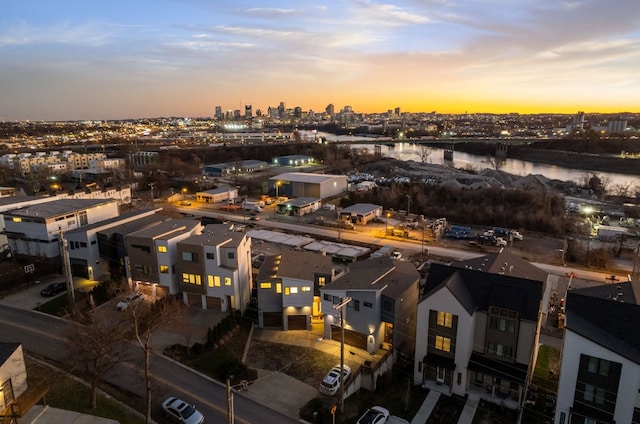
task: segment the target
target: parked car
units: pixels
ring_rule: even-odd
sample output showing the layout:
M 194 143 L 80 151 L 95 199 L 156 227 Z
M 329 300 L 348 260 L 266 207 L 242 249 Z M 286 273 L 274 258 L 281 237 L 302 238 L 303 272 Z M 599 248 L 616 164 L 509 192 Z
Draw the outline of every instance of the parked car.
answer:
M 251 215 L 250 218 L 251 221 L 259 221 L 260 219 L 261 218 L 255 215 Z
M 117 303 L 116 308 L 118 311 L 122 311 L 126 310 L 129 306 L 138 302 L 142 300 L 143 296 L 141 292 L 138 292 L 127 295 L 124 299 Z
M 515 230 L 511 232 L 511 235 L 514 240 L 523 240 L 523 235 L 517 231 L 516 232 Z
M 394 260 L 398 260 L 402 258 L 402 253 L 398 251 L 395 251 L 391 253 L 390 257 Z
M 193 204 L 189 201 L 184 200 L 180 202 L 180 206 L 190 206 Z
M 195 406 L 175 397 L 169 397 L 162 403 L 162 407 L 166 415 L 175 422 L 186 424 L 200 424 L 204 422 L 204 417 L 201 412 L 198 411 Z
M 319 387 L 320 392 L 326 395 L 331 396 L 337 393 L 340 387 L 340 365 L 338 364 L 332 368 L 329 372 L 323 379 Z M 351 374 L 351 368 L 345 364 L 343 367 L 343 381 L 346 382 L 350 378 Z
M 496 237 L 495 240 L 495 245 L 499 247 L 506 247 L 508 242 L 501 237 Z
M 390 415 L 388 410 L 380 406 L 373 406 L 366 411 L 364 415 L 359 418 L 356 424 L 382 424 L 386 423 Z
M 48 297 L 54 296 L 62 292 L 66 291 L 66 283 L 64 282 L 59 282 L 55 283 L 52 283 L 43 289 L 42 289 L 40 294 L 43 296 Z

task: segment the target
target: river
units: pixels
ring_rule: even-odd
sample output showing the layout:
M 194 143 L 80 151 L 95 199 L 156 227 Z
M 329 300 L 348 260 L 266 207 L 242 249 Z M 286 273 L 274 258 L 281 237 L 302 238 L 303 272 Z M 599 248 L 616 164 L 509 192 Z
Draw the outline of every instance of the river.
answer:
M 605 179 L 609 184 L 609 188 L 617 185 L 640 188 L 640 177 L 636 176 L 611 172 L 597 172 L 588 170 L 567 168 L 547 164 L 531 162 L 508 158 L 500 169 L 505 172 L 518 176 L 535 175 L 541 175 L 547 178 L 563 181 L 569 181 L 583 184 L 586 175 L 596 174 Z M 317 133 L 316 136 L 326 138 L 327 141 L 339 143 L 343 142 L 354 148 L 365 148 L 373 154 L 374 146 L 378 145 L 383 156 L 405 161 L 412 160 L 418 162 L 422 161 L 421 157 L 423 145 L 407 142 L 390 144 L 377 143 L 370 138 L 350 136 L 339 136 L 327 133 Z M 485 157 L 456 151 L 453 156 L 453 161 L 444 161 L 444 149 L 429 147 L 429 155 L 426 162 L 436 164 L 444 164 L 463 169 L 465 168 L 480 171 L 486 168 L 491 168 Z M 561 154 L 556 151 L 549 154 Z

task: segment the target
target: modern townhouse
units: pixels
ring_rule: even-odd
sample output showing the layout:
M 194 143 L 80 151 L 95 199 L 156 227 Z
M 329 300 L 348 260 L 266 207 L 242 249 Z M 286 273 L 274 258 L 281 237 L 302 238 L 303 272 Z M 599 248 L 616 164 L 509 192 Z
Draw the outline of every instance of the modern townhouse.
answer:
M 100 234 L 105 231 L 121 229 L 127 224 L 132 224 L 128 227 L 132 232 L 132 227 L 141 228 L 148 222 L 159 222 L 164 219 L 159 213 L 161 209 L 128 212 L 118 216 L 68 231 L 65 234 L 68 255 L 73 277 L 91 281 L 96 280 L 115 267 L 118 268 L 122 266 L 117 255 L 107 256 L 112 251 L 112 247 L 105 242 L 106 238 L 102 237 L 103 242 L 100 243 Z M 101 248 L 105 249 L 104 253 Z
M 276 327 L 285 330 L 310 330 L 312 317 L 320 317 L 321 312 L 320 289 L 333 281 L 337 274 L 333 266 L 331 257 L 317 253 L 301 251 L 284 251 L 280 254 L 266 257 L 260 268 L 257 276 L 258 324 L 260 328 L 269 327 Z
M 510 271 L 515 274 L 526 268 L 522 260 L 510 255 L 497 255 L 501 260 L 509 257 L 510 261 L 500 261 L 505 273 L 494 273 L 479 269 L 491 270 L 496 255 L 477 260 L 462 262 L 455 267 L 435 263 L 431 265 L 423 293 L 417 307 L 417 321 L 414 378 L 415 383 L 447 394 L 468 395 L 493 401 L 499 400 L 507 406 L 516 409 L 521 405 L 525 389 L 533 369 L 537 351 L 542 312 L 541 304 L 545 282 L 505 274 Z M 532 273 L 545 280 L 544 275 Z M 485 263 L 485 267 L 471 266 Z
M 228 225 L 222 224 L 209 224 L 200 231 L 194 233 L 177 243 L 177 251 L 176 264 L 179 283 L 178 288 L 182 293 L 185 304 L 197 306 L 206 309 L 217 309 L 222 311 L 237 310 L 244 312 L 250 299 L 252 286 L 251 259 L 251 239 L 243 232 L 235 232 L 230 230 Z
M 181 280 L 176 268 L 178 254 L 177 243 L 199 232 L 203 226 L 197 219 L 170 219 L 154 225 L 125 235 L 125 243 L 128 256 L 125 260 L 125 267 L 131 288 L 135 288 L 159 296 L 167 294 L 176 294 L 180 292 L 179 284 Z
M 617 284 L 610 284 L 568 291 L 565 306 L 566 317 L 554 423 L 567 424 L 640 423 L 640 324 L 640 284 L 636 281 Z
M 328 339 L 340 340 L 343 327 L 345 343 L 366 350 L 370 353 L 376 353 L 380 348 L 399 352 L 410 355 L 414 349 L 416 321 L 416 307 L 419 291 L 419 274 L 412 263 L 407 261 L 396 261 L 386 257 L 366 259 L 349 265 L 347 272 L 320 290 L 322 311 L 324 315 L 324 337 Z M 340 312 L 337 306 L 350 299 Z
M 110 199 L 68 199 L 35 204 L 23 208 L 10 210 L 3 213 L 5 228 L 4 234 L 7 238 L 10 249 L 15 258 L 40 258 L 39 263 L 43 264 L 47 263 L 58 267 L 62 265 L 60 244 L 61 238 L 66 232 L 114 217 L 118 215 L 118 206 L 117 201 Z

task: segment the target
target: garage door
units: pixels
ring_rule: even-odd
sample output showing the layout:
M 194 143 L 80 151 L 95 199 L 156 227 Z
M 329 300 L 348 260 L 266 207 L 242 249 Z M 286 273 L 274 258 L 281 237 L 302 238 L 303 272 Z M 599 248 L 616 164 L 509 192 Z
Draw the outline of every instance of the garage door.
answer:
M 282 328 L 283 321 L 282 318 L 282 313 L 280 312 L 264 312 L 263 315 L 263 326 L 266 327 L 273 327 Z
M 367 336 L 361 333 L 350 330 L 344 329 L 344 340 L 346 344 L 353 346 L 360 349 L 367 350 Z M 332 340 L 340 341 L 341 337 L 341 327 L 332 325 L 331 336 Z
M 307 330 L 307 316 L 305 315 L 289 315 L 287 320 L 288 322 L 288 330 Z
M 206 308 L 209 310 L 221 310 L 221 298 L 215 297 L 211 297 L 207 296 L 206 299 Z
M 187 300 L 188 306 L 201 307 L 201 295 L 197 294 L 189 293 L 187 293 Z

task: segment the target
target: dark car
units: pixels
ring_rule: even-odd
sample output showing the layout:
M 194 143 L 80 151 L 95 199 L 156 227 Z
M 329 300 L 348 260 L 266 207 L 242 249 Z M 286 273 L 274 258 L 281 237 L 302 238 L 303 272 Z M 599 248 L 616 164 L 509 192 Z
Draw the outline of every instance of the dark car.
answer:
M 41 291 L 41 295 L 47 297 L 55 296 L 56 295 L 62 292 L 66 291 L 66 283 L 64 282 L 60 282 L 56 283 L 52 283 L 50 284 Z

